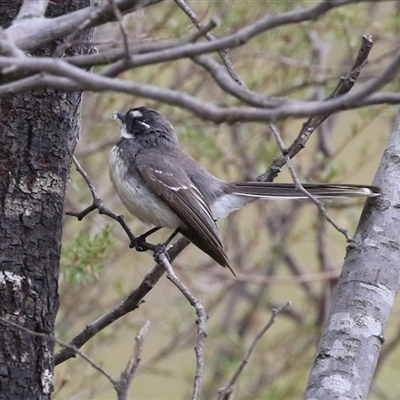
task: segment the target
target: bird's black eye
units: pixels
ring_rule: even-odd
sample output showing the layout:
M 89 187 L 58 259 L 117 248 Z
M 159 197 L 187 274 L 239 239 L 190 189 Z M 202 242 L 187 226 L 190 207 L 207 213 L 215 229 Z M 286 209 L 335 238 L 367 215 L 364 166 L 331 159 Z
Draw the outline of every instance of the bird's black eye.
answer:
M 125 119 L 126 129 L 128 133 L 134 134 L 139 134 L 144 132 L 151 128 L 151 125 L 149 121 L 149 115 L 148 111 L 144 108 L 137 108 L 129 110 L 126 114 Z

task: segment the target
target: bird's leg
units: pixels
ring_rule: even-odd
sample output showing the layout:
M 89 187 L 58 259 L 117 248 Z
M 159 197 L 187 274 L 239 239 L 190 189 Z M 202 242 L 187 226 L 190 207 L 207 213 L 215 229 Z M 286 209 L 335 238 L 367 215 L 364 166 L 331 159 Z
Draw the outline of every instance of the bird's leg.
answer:
M 146 242 L 146 238 L 161 229 L 161 227 L 155 227 L 141 235 L 137 237 L 131 242 L 129 246 L 130 248 L 134 248 L 138 251 L 142 252 L 143 251 L 147 251 L 148 249 L 148 245 L 150 245 Z
M 168 254 L 165 251 L 167 247 L 173 239 L 179 232 L 179 228 L 177 228 L 167 239 L 164 243 L 156 245 L 154 251 L 153 255 L 156 262 L 158 263 L 159 261 L 159 256 L 164 253 L 169 260 Z

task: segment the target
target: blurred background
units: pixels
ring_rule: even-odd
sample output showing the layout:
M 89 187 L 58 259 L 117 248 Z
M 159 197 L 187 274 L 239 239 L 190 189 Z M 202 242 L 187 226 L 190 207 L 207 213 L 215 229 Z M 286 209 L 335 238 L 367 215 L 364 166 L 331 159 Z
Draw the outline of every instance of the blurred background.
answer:
M 203 304 L 207 314 L 206 366 L 202 399 L 212 399 L 231 377 L 254 338 L 270 318 L 272 309 L 290 300 L 293 305 L 278 316 L 277 321 L 261 340 L 235 388 L 234 399 L 302 399 L 316 347 L 346 251 L 346 238 L 326 222 L 314 205 L 307 201 L 258 201 L 218 223 L 225 248 L 238 279 L 191 244 L 173 263 L 177 275 Z M 303 99 L 323 99 L 335 88 L 340 78 L 349 72 L 364 34 L 371 34 L 375 43 L 368 64 L 363 70 L 356 87 L 381 72 L 398 44 L 400 27 L 399 2 L 362 2 L 331 11 L 316 21 L 289 25 L 268 31 L 229 53 L 235 69 L 248 88 L 263 95 Z M 108 153 L 119 138 L 119 125 L 111 119 L 114 111 L 126 112 L 129 108 L 145 105 L 161 111 L 175 126 L 182 149 L 204 165 L 210 172 L 223 179 L 252 180 L 265 171 L 280 152 L 266 124 L 254 122 L 216 125 L 170 105 L 116 93 L 85 93 L 83 104 L 80 141 L 75 155 L 93 181 L 107 208 L 125 216 L 135 236 L 145 232 L 148 228 L 125 210 L 111 185 L 108 173 Z M 150 320 L 149 332 L 144 345 L 141 364 L 131 388 L 131 399 L 187 399 L 191 394 L 195 367 L 196 317 L 194 310 L 183 296 L 166 278 L 162 278 L 138 309 L 104 330 L 81 349 L 115 377 L 119 377 L 133 351 L 135 334 Z M 58 317 L 56 336 L 68 342 L 88 324 L 117 304 L 135 288 L 155 264 L 150 253 L 139 253 L 128 248 L 129 241 L 120 226 L 106 217 L 93 213 L 80 222 L 70 216 L 65 219 L 60 288 L 61 306 Z M 397 107 L 382 105 L 339 113 L 329 118 L 312 137 L 305 149 L 292 161 L 302 182 L 362 183 L 371 184 L 397 111 Z M 222 106 L 244 104 L 220 89 L 206 71 L 189 59 L 138 68 L 123 73 L 120 78 L 190 93 L 197 98 Z M 310 1 L 204 1 L 187 2 L 206 25 L 213 17 L 220 19 L 220 25 L 211 32 L 217 37 L 234 32 L 262 17 L 313 5 Z M 188 38 L 197 30 L 174 2 L 165 1 L 124 17 L 124 23 L 131 43 L 160 42 Z M 78 357 L 56 367 L 54 399 L 114 399 L 117 395 L 106 379 Z M 400 324 L 399 306 L 397 302 L 391 319 L 370 399 L 399 399 L 400 395 L 398 379 Z M 364 201 L 327 204 L 328 213 L 353 236 Z M 91 195 L 83 180 L 73 167 L 66 209 L 78 212 L 91 204 Z M 95 43 L 99 51 L 122 46 L 119 25 L 110 23 L 96 31 Z M 276 122 L 287 147 L 294 140 L 306 119 L 287 118 Z M 170 232 L 164 229 L 150 238 L 153 243 L 163 242 Z M 291 182 L 285 167 L 276 181 Z M 391 90 L 398 90 L 398 80 L 392 83 Z

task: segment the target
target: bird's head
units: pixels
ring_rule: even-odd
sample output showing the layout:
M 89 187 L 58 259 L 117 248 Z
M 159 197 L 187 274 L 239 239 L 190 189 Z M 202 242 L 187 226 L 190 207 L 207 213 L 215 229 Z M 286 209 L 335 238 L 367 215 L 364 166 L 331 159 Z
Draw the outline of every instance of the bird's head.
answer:
M 176 133 L 171 123 L 161 114 L 157 111 L 143 106 L 142 107 L 132 108 L 124 114 L 117 112 L 114 113 L 114 119 L 119 120 L 121 127 L 121 137 L 127 139 L 134 139 L 147 147 L 157 145 L 161 145 L 165 146 L 169 144 L 173 145 L 177 145 L 178 142 Z

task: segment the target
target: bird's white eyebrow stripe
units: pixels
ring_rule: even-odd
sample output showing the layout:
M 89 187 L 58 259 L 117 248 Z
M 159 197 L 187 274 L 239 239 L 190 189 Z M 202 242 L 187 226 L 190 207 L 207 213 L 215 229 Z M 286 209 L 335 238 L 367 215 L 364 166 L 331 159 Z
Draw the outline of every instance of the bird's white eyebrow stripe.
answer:
M 129 114 L 133 117 L 142 117 L 142 113 L 140 111 L 136 110 L 132 111 L 131 110 Z

